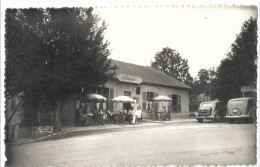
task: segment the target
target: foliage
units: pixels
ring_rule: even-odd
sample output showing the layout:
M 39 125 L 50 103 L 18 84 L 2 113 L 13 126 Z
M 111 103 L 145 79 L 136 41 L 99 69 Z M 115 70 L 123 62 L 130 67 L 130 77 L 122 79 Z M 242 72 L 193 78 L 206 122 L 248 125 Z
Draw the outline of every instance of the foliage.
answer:
M 203 93 L 208 96 L 211 95 L 211 91 L 213 82 L 214 81 L 216 76 L 216 72 L 215 68 L 211 67 L 213 68 L 206 69 L 202 69 L 199 71 L 197 76 L 194 80 L 193 85 L 193 89 L 192 89 L 190 94 L 190 98 L 196 97 L 198 95 Z
M 217 71 L 216 79 L 214 82 L 215 86 L 214 87 L 212 96 L 220 99 L 227 100 L 231 98 L 241 97 L 242 95 L 240 89 L 241 86 L 256 86 L 257 68 L 257 54 L 256 50 L 257 42 L 257 24 L 256 19 L 250 18 L 249 20 L 245 21 L 242 27 L 241 31 L 237 36 L 235 42 L 231 46 L 231 51 L 227 53 L 227 58 L 221 61 L 221 63 Z
M 53 106 L 56 100 L 62 100 L 72 94 L 76 94 L 84 96 L 106 82 L 114 73 L 115 67 L 112 67 L 111 62 L 108 58 L 111 52 L 107 49 L 109 42 L 105 40 L 103 35 L 107 27 L 104 22 L 101 23 L 99 17 L 93 13 L 93 8 L 67 8 L 55 9 L 51 8 L 43 9 L 29 9 L 6 9 L 6 74 L 5 72 L 6 79 L 6 98 L 14 96 L 23 91 L 23 99 L 25 106 L 34 110 L 43 104 L 47 103 Z
M 151 62 L 151 66 L 173 77 L 177 79 L 182 82 L 187 83 L 185 84 L 191 85 L 193 79 L 192 78 L 189 72 L 189 69 L 188 60 L 181 57 L 179 53 L 174 49 L 172 49 L 168 47 L 165 47 L 161 52 L 157 52 L 154 58 L 155 58 L 155 62 Z

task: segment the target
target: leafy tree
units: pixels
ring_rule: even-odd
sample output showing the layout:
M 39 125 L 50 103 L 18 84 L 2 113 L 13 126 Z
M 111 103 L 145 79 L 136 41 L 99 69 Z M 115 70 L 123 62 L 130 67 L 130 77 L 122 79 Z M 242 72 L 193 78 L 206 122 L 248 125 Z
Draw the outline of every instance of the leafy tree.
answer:
M 241 31 L 237 36 L 235 42 L 231 46 L 231 51 L 227 53 L 227 58 L 221 61 L 220 67 L 218 67 L 216 79 L 214 83 L 216 86 L 214 87 L 213 96 L 220 99 L 227 100 L 231 98 L 241 97 L 242 95 L 239 87 L 248 85 L 252 86 L 256 86 L 257 68 L 257 55 L 256 51 L 257 41 L 257 24 L 256 19 L 250 18 L 249 20 L 245 21 L 242 27 Z
M 200 94 L 204 93 L 204 94 L 208 96 L 211 95 L 211 91 L 213 84 L 213 82 L 216 76 L 216 72 L 215 68 L 211 67 L 213 68 L 205 69 L 201 69 L 198 73 L 197 77 L 194 80 L 193 85 L 193 89 L 192 89 L 190 94 L 190 98 L 193 98 Z
M 182 82 L 187 83 L 185 84 L 191 85 L 193 80 L 189 72 L 189 68 L 188 61 L 187 59 L 183 59 L 177 51 L 168 47 L 165 47 L 161 52 L 157 52 L 154 58 L 156 58 L 155 59 L 154 63 L 152 60 L 151 65 L 151 66 L 173 77 L 177 79 Z
M 107 48 L 110 43 L 105 40 L 103 35 L 106 29 L 105 23 L 101 21 L 97 15 L 93 14 L 93 8 L 64 8 L 58 9 L 49 8 L 45 9 L 6 9 L 6 98 L 11 97 L 23 91 L 22 99 L 26 110 L 31 115 L 35 114 L 35 110 L 39 110 L 46 105 L 50 106 L 54 112 L 54 129 L 58 131 L 61 129 L 60 118 L 60 108 L 64 99 L 73 94 L 80 96 L 84 96 L 106 82 L 114 73 L 115 67 L 112 67 L 111 62 L 107 57 L 111 54 Z

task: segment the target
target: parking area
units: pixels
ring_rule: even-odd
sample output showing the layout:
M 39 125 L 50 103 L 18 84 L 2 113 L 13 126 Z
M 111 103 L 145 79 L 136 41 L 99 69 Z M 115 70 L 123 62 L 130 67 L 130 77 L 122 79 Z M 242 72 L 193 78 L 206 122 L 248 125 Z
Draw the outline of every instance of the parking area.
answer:
M 253 124 L 232 124 L 225 122 L 216 123 L 209 121 L 202 123 L 197 123 L 197 121 L 192 119 L 180 120 L 165 122 L 146 122 L 141 125 L 111 125 L 87 127 L 83 127 L 76 130 L 68 127 L 65 136 L 60 135 L 53 139 L 20 145 L 12 146 L 8 151 L 8 160 L 10 160 L 10 165 L 22 165 L 43 166 L 50 165 L 54 166 L 63 165 L 85 165 L 89 166 L 104 165 L 168 165 L 172 164 L 177 165 L 194 165 L 198 164 L 207 165 L 240 165 L 244 164 L 247 165 L 256 163 L 256 126 Z

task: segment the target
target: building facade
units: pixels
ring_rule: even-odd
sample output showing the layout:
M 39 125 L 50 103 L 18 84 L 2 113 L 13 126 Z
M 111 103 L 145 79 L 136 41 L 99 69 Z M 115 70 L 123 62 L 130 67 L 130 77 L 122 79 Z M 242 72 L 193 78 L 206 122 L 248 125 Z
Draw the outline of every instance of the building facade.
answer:
M 117 66 L 116 75 L 115 73 L 114 78 L 107 82 L 102 89 L 96 93 L 100 94 L 104 96 L 108 99 L 107 105 L 106 103 L 103 108 L 116 112 L 122 111 L 124 104 L 120 103 L 115 103 L 111 101 L 115 97 L 124 95 L 132 97 L 137 102 L 131 106 L 140 106 L 143 112 L 143 117 L 149 119 L 154 119 L 154 113 L 151 111 L 162 111 L 163 106 L 164 106 L 171 111 L 172 118 L 189 118 L 189 90 L 192 88 L 164 73 L 153 68 L 133 64 L 114 60 L 111 62 Z M 173 99 L 172 102 L 157 102 L 152 100 L 159 95 L 167 96 Z

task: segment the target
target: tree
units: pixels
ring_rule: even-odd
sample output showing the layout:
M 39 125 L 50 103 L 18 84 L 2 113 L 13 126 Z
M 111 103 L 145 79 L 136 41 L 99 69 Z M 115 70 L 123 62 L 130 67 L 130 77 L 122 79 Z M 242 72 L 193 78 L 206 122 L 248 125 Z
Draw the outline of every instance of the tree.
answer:
M 216 71 L 214 67 L 212 67 L 208 69 L 201 69 L 198 73 L 197 77 L 194 80 L 193 85 L 193 89 L 192 89 L 190 94 L 190 98 L 193 98 L 200 94 L 204 93 L 205 95 L 209 96 L 213 95 L 211 93 L 212 85 L 213 87 L 213 82 L 216 76 Z
M 214 92 L 214 96 L 217 98 L 227 100 L 231 98 L 241 97 L 242 95 L 240 89 L 241 86 L 256 86 L 257 68 L 257 55 L 256 51 L 257 41 L 257 24 L 256 19 L 251 18 L 244 22 L 240 32 L 237 36 L 235 41 L 231 46 L 231 51 L 227 53 L 227 58 L 221 61 L 221 63 L 217 70 L 217 74 L 215 82 Z
M 155 62 L 151 62 L 151 66 L 177 79 L 182 82 L 187 83 L 185 84 L 191 85 L 193 80 L 189 72 L 189 67 L 187 59 L 183 59 L 177 51 L 168 47 L 165 47 L 161 52 L 157 52 L 154 58 L 155 58 Z
M 73 94 L 84 96 L 97 88 L 111 78 L 115 69 L 108 58 L 111 52 L 107 49 L 109 42 L 104 40 L 104 34 L 106 27 L 104 22 L 100 23 L 99 17 L 93 13 L 93 8 L 66 8 L 58 9 L 49 8 L 45 9 L 8 9 L 6 12 L 6 98 L 11 97 L 23 91 L 23 101 L 27 111 L 32 115 L 37 110 L 41 110 L 40 106 L 50 105 L 54 113 L 54 129 L 58 131 L 61 129 L 60 122 L 60 107 L 64 99 Z

